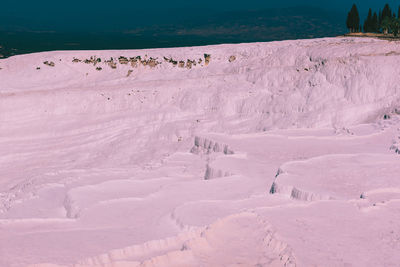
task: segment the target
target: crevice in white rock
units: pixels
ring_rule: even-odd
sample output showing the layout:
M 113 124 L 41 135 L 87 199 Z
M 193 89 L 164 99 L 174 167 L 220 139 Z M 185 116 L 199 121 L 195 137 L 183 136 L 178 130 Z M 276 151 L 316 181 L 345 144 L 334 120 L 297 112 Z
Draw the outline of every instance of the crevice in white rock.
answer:
M 214 178 L 218 178 L 225 177 L 233 175 L 233 174 L 227 171 L 225 171 L 218 169 L 213 168 L 208 164 L 207 163 L 206 170 L 204 176 L 204 180 L 209 180 Z
M 67 194 L 65 198 L 63 203 L 65 211 L 66 211 L 66 217 L 69 218 L 78 218 L 79 216 L 80 209 L 76 205 L 73 200 L 69 194 Z
M 272 184 L 269 191 L 270 194 L 279 194 L 284 195 L 291 198 L 292 199 L 303 201 L 313 201 L 326 200 L 330 200 L 334 199 L 333 197 L 325 195 L 318 194 L 313 192 L 308 192 L 293 186 L 280 186 L 276 178 L 275 180 Z
M 222 152 L 226 155 L 234 154 L 234 151 L 230 149 L 228 145 L 217 142 L 209 139 L 196 136 L 194 140 L 194 145 L 191 149 L 190 152 L 194 154 L 205 154 L 218 153 Z

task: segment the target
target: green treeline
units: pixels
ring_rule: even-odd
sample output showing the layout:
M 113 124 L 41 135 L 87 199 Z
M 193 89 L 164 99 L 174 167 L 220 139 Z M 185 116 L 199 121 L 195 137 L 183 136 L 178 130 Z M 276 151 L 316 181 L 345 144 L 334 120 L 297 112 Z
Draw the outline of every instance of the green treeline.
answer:
M 347 18 L 346 25 L 350 32 L 381 33 L 388 34 L 390 33 L 396 36 L 399 34 L 400 26 L 400 5 L 397 14 L 390 8 L 389 4 L 387 4 L 380 10 L 378 12 L 374 11 L 370 8 L 367 17 L 364 22 L 361 26 L 359 13 L 356 5 L 354 3 L 351 9 L 348 14 Z

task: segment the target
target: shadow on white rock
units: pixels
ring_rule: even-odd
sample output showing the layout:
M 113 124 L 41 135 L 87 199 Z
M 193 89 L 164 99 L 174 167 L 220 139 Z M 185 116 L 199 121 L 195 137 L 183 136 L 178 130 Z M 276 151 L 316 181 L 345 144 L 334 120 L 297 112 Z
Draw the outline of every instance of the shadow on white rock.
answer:
M 209 139 L 196 136 L 194 140 L 194 145 L 190 151 L 191 153 L 196 154 L 207 154 L 223 152 L 226 155 L 234 154 L 234 151 L 230 149 L 228 145 L 217 142 Z

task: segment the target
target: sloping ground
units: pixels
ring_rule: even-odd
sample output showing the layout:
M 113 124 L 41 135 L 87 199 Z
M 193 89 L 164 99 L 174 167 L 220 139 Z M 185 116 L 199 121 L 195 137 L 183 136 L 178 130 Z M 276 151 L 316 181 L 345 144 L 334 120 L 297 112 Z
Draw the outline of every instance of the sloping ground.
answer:
M 0 266 L 351 266 L 396 266 L 399 260 L 400 183 L 398 145 L 400 138 L 400 69 L 398 65 L 400 54 L 398 43 L 372 39 L 333 38 L 280 42 L 153 50 L 51 52 L 12 57 L 0 61 Z

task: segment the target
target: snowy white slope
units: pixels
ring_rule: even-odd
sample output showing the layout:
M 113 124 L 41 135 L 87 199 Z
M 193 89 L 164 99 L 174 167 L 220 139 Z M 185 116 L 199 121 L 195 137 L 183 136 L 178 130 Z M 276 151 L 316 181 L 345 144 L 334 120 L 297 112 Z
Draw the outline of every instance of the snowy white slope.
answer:
M 400 120 L 400 43 L 360 38 L 328 38 L 323 39 L 185 48 L 118 51 L 85 51 L 51 52 L 18 56 L 0 60 L 0 266 L 358 266 L 396 266 L 400 260 Z

